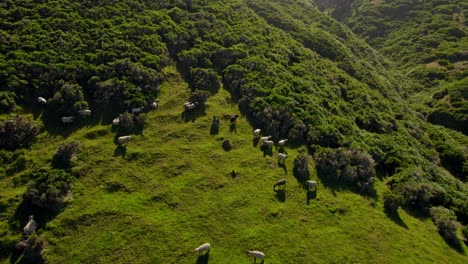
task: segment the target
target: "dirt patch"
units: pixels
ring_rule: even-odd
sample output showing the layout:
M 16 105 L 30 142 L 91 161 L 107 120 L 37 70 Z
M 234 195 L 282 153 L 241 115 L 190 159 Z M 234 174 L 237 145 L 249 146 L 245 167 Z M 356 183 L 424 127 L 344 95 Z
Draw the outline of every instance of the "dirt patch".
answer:
M 371 0 L 370 3 L 375 7 L 376 7 L 380 6 L 383 2 L 383 0 Z
M 441 65 L 434 61 L 435 62 L 433 62 L 426 64 L 426 68 L 429 69 L 445 69 L 445 67 Z

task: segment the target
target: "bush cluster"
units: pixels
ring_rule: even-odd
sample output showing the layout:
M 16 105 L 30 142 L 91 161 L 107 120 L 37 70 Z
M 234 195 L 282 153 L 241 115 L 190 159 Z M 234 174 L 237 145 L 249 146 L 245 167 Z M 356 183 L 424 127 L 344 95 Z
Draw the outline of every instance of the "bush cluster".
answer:
M 75 158 L 80 146 L 80 143 L 75 141 L 70 141 L 72 142 L 66 142 L 61 144 L 57 149 L 55 154 L 53 158 L 53 163 L 54 167 L 61 168 L 67 168 L 71 166 L 71 161 Z
M 371 156 L 367 153 L 359 150 L 338 148 L 340 149 L 325 149 L 314 155 L 319 175 L 323 177 L 344 183 L 356 186 L 363 192 L 372 193 L 375 174 L 375 163 Z
M 23 198 L 27 201 L 34 205 L 41 207 L 52 207 L 63 202 L 64 197 L 70 193 L 71 185 L 73 180 L 73 176 L 66 172 L 62 170 L 55 169 L 49 170 L 42 169 L 37 171 L 33 172 L 31 176 L 34 180 L 28 183 L 27 191 L 23 194 Z
M 429 210 L 433 221 L 437 227 L 441 235 L 448 241 L 455 244 L 459 241 L 458 240 L 456 232 L 460 225 L 456 220 L 455 213 L 449 209 L 439 206 L 441 207 L 433 207 Z
M 304 182 L 310 179 L 310 174 L 308 166 L 309 160 L 309 156 L 306 154 L 300 154 L 294 159 L 294 163 L 293 172 L 295 176 L 299 181 Z
M 0 149 L 14 150 L 20 148 L 29 146 L 34 140 L 41 130 L 41 126 L 34 121 L 21 115 L 19 115 L 0 124 Z

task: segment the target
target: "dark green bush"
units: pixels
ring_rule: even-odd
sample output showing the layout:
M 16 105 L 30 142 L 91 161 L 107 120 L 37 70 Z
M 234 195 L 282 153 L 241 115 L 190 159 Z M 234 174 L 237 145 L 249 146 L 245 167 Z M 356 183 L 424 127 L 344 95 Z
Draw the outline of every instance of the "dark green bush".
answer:
M 191 75 L 191 82 L 192 86 L 194 89 L 203 90 L 209 91 L 211 94 L 215 94 L 218 90 L 220 86 L 220 82 L 218 77 L 214 70 L 210 69 L 198 68 L 193 68 L 190 73 Z
M 294 160 L 293 174 L 300 182 L 304 182 L 308 180 L 309 180 L 310 174 L 308 166 L 309 158 L 310 157 L 306 154 L 299 154 Z
M 316 163 L 319 176 L 343 183 L 349 185 L 357 187 L 362 191 L 369 193 L 373 192 L 373 186 L 375 174 L 375 163 L 371 156 L 367 153 L 359 150 L 351 149 L 344 149 L 340 148 L 335 150 L 327 149 L 315 154 L 314 156 Z
M 382 196 L 384 207 L 387 212 L 395 214 L 396 213 L 398 208 L 402 205 L 403 199 L 402 197 L 392 191 L 386 190 Z
M 60 116 L 67 116 L 74 115 L 81 109 L 85 109 L 88 105 L 84 99 L 82 87 L 76 84 L 66 83 L 54 94 L 54 96 L 48 101 L 48 105 Z
M 134 126 L 134 122 L 133 115 L 130 113 L 126 112 L 122 114 L 121 114 L 119 118 L 119 131 L 126 132 L 130 132 L 133 130 Z
M 42 169 L 37 171 L 33 172 L 31 176 L 34 180 L 29 183 L 27 190 L 23 195 L 24 200 L 34 205 L 41 207 L 52 207 L 63 202 L 63 200 L 69 193 L 71 189 L 73 178 L 70 174 L 62 170 L 55 169 L 49 170 Z
M 437 227 L 440 234 L 449 242 L 456 244 L 458 240 L 456 232 L 460 225 L 456 220 L 455 213 L 449 209 L 440 206 L 436 207 L 433 207 L 429 210 L 433 221 Z
M 25 117 L 20 115 L 6 121 L 0 124 L 0 149 L 5 149 L 12 150 L 17 149 L 23 147 L 28 147 L 34 140 L 41 130 L 41 126 L 34 121 Z
M 15 109 L 16 105 L 15 98 L 15 94 L 11 92 L 5 91 L 0 91 L 0 113 L 9 113 L 13 111 Z
M 80 143 L 76 141 L 72 141 L 70 142 L 66 142 L 61 144 L 57 149 L 55 154 L 53 158 L 53 163 L 54 167 L 59 168 L 69 168 L 73 159 L 77 157 L 76 156 L 80 146 Z

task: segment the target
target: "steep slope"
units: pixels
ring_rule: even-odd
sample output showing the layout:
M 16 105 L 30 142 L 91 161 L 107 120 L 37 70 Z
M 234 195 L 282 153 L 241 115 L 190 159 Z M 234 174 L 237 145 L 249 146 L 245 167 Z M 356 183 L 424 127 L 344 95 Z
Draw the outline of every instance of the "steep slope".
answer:
M 419 104 L 419 110 L 426 115 L 429 121 L 435 124 L 439 124 L 462 132 L 466 135 L 468 131 L 466 84 L 465 80 L 468 75 L 468 48 L 467 25 L 465 19 L 468 14 L 468 7 L 465 1 L 456 0 L 438 1 L 421 1 L 417 0 L 399 1 L 392 0 L 382 1 L 363 1 L 359 0 L 345 1 L 336 0 L 330 1 L 314 0 L 318 7 L 345 23 L 357 34 L 366 39 L 369 44 L 399 64 L 417 84 L 412 87 L 415 93 L 424 89 L 429 91 L 423 102 L 414 102 Z M 446 98 L 440 96 L 445 90 Z M 418 96 L 419 101 L 422 96 Z
M 463 171 L 463 160 L 438 155 L 436 141 L 428 137 L 437 132 L 414 112 L 402 98 L 407 90 L 406 80 L 379 54 L 337 22 L 321 13 L 307 1 L 185 1 L 81 1 L 53 1 L 43 4 L 31 1 L 7 1 L 2 4 L 1 37 L 0 82 L 5 100 L 2 118 L 7 119 L 16 114 L 29 113 L 46 128 L 32 144 L 30 149 L 2 152 L 1 184 L 7 192 L 1 196 L 2 255 L 8 258 L 28 214 L 35 213 L 39 223 L 39 234 L 50 243 L 43 257 L 57 263 L 69 260 L 76 262 L 166 262 L 180 259 L 184 262 L 192 261 L 189 251 L 206 240 L 222 246 L 213 258 L 220 262 L 245 262 L 240 251 L 249 248 L 265 248 L 273 263 L 320 261 L 364 262 L 377 258 L 386 263 L 407 257 L 413 262 L 443 259 L 449 262 L 463 262 L 465 248 L 456 237 L 451 243 L 454 250 L 445 244 L 428 218 L 430 208 L 440 206 L 452 209 L 461 223 L 468 223 L 467 185 L 444 170 L 440 165 Z M 81 142 L 81 151 L 72 167 L 62 170 L 71 175 L 73 199 L 59 196 L 58 187 L 50 188 L 36 202 L 37 183 L 45 177 L 57 180 L 57 164 L 53 158 L 55 150 L 67 138 Z M 320 183 L 319 195 L 306 206 L 304 200 L 310 198 L 292 176 L 293 157 L 301 151 L 315 155 L 318 171 L 311 160 L 311 177 Z M 259 127 L 274 139 L 289 138 L 288 161 L 282 168 L 270 151 L 259 152 L 252 148 L 252 127 Z M 142 106 L 149 108 L 155 99 L 160 99 L 160 109 L 146 115 L 130 116 L 138 129 L 111 131 L 110 121 L 123 111 Z M 279 177 L 288 177 L 287 199 L 281 193 L 275 197 L 270 188 Z M 208 136 L 212 115 L 221 116 L 224 123 L 219 136 Z M 391 192 L 396 198 L 394 211 L 385 216 L 381 199 Z M 60 213 L 42 207 L 51 193 L 62 206 Z M 126 148 L 114 145 L 115 138 L 126 133 L 136 135 Z M 181 113 L 186 100 L 199 100 L 199 108 L 192 114 Z M 238 126 L 227 128 L 228 118 L 238 111 L 241 116 Z M 68 126 L 59 123 L 60 117 L 69 115 L 76 116 L 76 123 Z M 87 107 L 93 109 L 92 119 L 81 118 L 76 112 Z M 232 152 L 224 152 L 220 145 L 227 137 L 234 145 Z M 37 95 L 49 99 L 46 106 L 34 107 Z M 370 226 L 355 229 L 363 217 L 370 220 Z M 412 218 L 406 213 L 421 214 L 422 219 Z M 228 175 L 232 170 L 240 172 L 239 178 Z M 425 251 L 432 252 L 422 260 L 417 258 Z M 65 178 L 60 186 L 65 188 L 71 183 Z M 425 249 L 406 251 L 416 245 Z M 302 247 L 289 247 L 298 240 Z M 333 250 L 336 242 L 342 251 Z M 452 145 L 444 146 L 452 154 Z M 383 250 L 391 253 L 378 257 Z

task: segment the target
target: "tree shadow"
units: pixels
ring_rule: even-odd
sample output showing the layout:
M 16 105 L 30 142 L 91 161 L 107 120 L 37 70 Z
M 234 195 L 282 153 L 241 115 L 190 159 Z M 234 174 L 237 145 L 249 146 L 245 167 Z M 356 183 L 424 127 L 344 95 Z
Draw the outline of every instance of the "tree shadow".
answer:
M 124 158 L 126 154 L 126 146 L 120 145 L 118 145 L 114 151 L 114 157 L 122 156 L 120 157 Z
M 307 190 L 306 195 L 306 201 L 308 206 L 310 204 L 310 200 L 316 199 L 317 195 L 317 190 L 311 191 Z
M 197 260 L 196 263 L 197 264 L 205 264 L 209 263 L 209 250 L 206 254 L 200 255 L 199 255 Z
M 285 202 L 286 198 L 286 191 L 283 186 L 281 189 L 274 189 L 275 193 L 275 198 L 280 202 Z
M 233 133 L 231 132 L 237 133 L 236 123 L 231 123 L 230 126 L 230 132 Z
M 281 163 L 279 160 L 277 164 L 278 166 L 278 167 L 282 168 L 285 174 L 287 175 L 288 171 L 287 172 L 287 168 L 285 164 L 286 163 Z
M 402 220 L 397 210 L 395 211 L 390 210 L 386 208 L 384 208 L 384 212 L 387 216 L 388 217 L 395 223 L 400 226 L 406 229 L 409 229 L 405 222 Z

